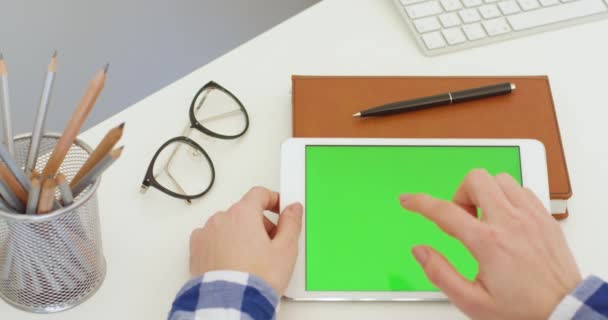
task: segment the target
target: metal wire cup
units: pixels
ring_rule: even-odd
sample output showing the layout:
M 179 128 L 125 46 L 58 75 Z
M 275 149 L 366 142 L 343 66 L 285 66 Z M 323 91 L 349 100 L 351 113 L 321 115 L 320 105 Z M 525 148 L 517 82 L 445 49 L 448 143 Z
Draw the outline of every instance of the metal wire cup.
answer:
M 75 198 L 72 204 L 44 215 L 25 215 L 5 212 L 0 209 L 0 296 L 8 303 L 22 310 L 39 313 L 48 313 L 62 311 L 73 307 L 83 302 L 94 294 L 101 285 L 105 277 L 106 265 L 103 255 L 96 193 L 100 179 L 90 186 Z M 70 149 L 60 168 L 61 172 L 71 181 L 91 152 L 91 148 L 77 139 Z M 36 169 L 41 173 L 59 137 L 57 134 L 47 134 L 42 138 Z M 24 167 L 30 142 L 30 134 L 15 138 L 15 159 L 20 166 Z

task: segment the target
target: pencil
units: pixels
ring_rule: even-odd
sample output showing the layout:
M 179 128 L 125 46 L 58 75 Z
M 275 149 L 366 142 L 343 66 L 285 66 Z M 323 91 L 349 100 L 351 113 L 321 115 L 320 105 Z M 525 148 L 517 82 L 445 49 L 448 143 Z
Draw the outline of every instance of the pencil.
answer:
M 16 196 L 4 182 L 4 181 L 0 180 L 0 195 L 8 205 L 9 206 L 16 210 L 17 212 L 22 213 L 24 209 L 23 205 Z
M 2 98 L 1 104 L 2 108 L 3 125 L 4 129 L 4 143 L 12 156 L 14 153 L 14 148 L 13 135 L 12 122 L 10 102 L 9 96 L 8 79 L 8 71 L 6 67 L 3 55 L 0 52 L 0 95 Z
M 66 178 L 62 173 L 59 173 L 56 178 L 56 182 L 63 200 L 63 204 L 66 206 L 72 204 L 74 199 L 73 200 L 73 195 Z
M 8 212 L 13 213 L 17 212 L 16 211 L 15 209 L 11 208 L 11 207 L 5 199 L 0 196 L 0 211 Z
M 40 173 L 38 171 L 34 170 L 31 173 L 31 178 L 35 178 L 36 177 L 40 179 L 42 179 L 42 177 Z
M 4 163 L 8 169 L 17 180 L 23 189 L 27 192 L 29 191 L 29 181 L 26 177 L 24 173 L 21 169 L 17 164 L 7 148 L 2 144 L 0 144 L 0 158 Z
M 95 182 L 104 171 L 119 158 L 124 148 L 125 147 L 121 147 L 113 150 L 109 153 L 90 170 L 72 189 L 72 192 L 75 198 L 76 197 L 91 184 Z
M 14 229 L 9 227 L 9 235 L 6 239 L 4 246 L 6 247 L 6 250 L 1 250 L 6 252 L 4 259 L 2 259 L 4 263 L 4 267 L 0 269 L 2 269 L 2 272 L 0 272 L 0 279 L 4 281 L 8 280 L 11 273 L 11 271 L 14 267 L 13 259 L 14 253 L 14 248 L 13 239 Z
M 33 170 L 31 174 L 31 178 L 33 178 L 37 177 L 41 181 L 41 185 L 43 183 L 43 179 L 41 174 L 35 170 Z M 57 210 L 57 209 L 61 208 L 61 205 L 57 199 L 55 199 L 53 205 L 53 210 Z
M 27 157 L 25 170 L 26 174 L 30 174 L 32 170 L 34 170 L 36 165 L 40 143 L 44 130 L 45 122 L 50 101 L 57 65 L 57 52 L 55 51 L 48 66 L 47 71 L 46 79 L 44 83 L 43 90 L 40 99 L 40 103 L 37 112 L 31 138 L 30 146 Z
M 116 144 L 122 136 L 125 124 L 124 122 L 118 126 L 110 130 L 105 136 L 80 169 L 74 177 L 70 183 L 70 187 L 74 187 L 98 162 L 102 160 L 104 156 L 108 154 Z
M 41 183 L 40 176 L 33 176 L 31 182 L 31 186 L 27 203 L 26 210 L 26 214 L 28 215 L 32 215 L 36 213 L 36 211 L 41 190 Z
M 56 184 L 53 176 L 48 175 L 44 181 L 41 188 L 38 204 L 37 213 L 40 214 L 44 214 L 49 212 L 52 210 L 55 197 L 55 192 Z
M 54 176 L 57 172 L 61 164 L 72 145 L 85 120 L 90 112 L 96 100 L 104 86 L 108 65 L 106 65 L 103 69 L 99 71 L 91 81 L 85 93 L 68 123 L 65 128 L 61 137 L 57 143 L 44 169 L 42 174 L 46 177 L 50 175 Z
M 0 211 L 8 212 L 12 212 L 13 210 L 9 208 L 7 203 L 3 200 L 5 199 L 0 199 Z
M 5 165 L 4 163 L 0 162 L 0 179 L 6 183 L 8 187 L 16 196 L 22 204 L 27 203 L 28 196 L 26 191 L 23 188 L 19 182 L 11 172 Z

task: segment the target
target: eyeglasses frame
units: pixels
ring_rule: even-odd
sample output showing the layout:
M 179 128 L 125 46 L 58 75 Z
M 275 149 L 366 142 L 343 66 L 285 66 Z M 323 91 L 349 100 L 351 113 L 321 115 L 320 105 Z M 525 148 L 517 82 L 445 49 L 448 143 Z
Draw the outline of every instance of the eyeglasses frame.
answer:
M 144 193 L 150 186 L 168 195 L 176 198 L 186 200 L 189 204 L 192 200 L 200 198 L 209 192 L 215 181 L 215 167 L 208 153 L 197 143 L 187 136 L 191 129 L 197 130 L 209 136 L 220 139 L 227 140 L 232 140 L 243 136 L 248 130 L 250 122 L 248 113 L 241 101 L 232 93 L 214 81 L 210 81 L 198 90 L 192 100 L 189 110 L 189 115 L 190 125 L 185 128 L 183 135 L 172 138 L 166 141 L 155 153 L 147 169 L 141 188 Z M 187 144 L 202 154 L 210 166 L 211 174 L 211 181 L 205 190 L 199 194 L 191 195 L 186 195 L 185 192 L 171 173 L 168 167 L 179 146 L 173 152 L 167 161 L 164 169 L 169 177 L 184 194 L 177 193 L 166 188 L 158 182 L 153 172 L 155 163 L 158 157 L 166 147 L 176 142 Z M 239 105 L 239 110 L 232 111 L 211 118 L 225 116 L 234 112 L 242 112 L 245 118 L 245 125 L 242 131 L 234 135 L 226 135 L 215 132 L 202 125 L 196 118 L 196 113 L 202 106 L 208 94 L 213 89 L 219 90 L 231 97 Z M 196 101 L 202 93 L 205 93 L 196 107 Z

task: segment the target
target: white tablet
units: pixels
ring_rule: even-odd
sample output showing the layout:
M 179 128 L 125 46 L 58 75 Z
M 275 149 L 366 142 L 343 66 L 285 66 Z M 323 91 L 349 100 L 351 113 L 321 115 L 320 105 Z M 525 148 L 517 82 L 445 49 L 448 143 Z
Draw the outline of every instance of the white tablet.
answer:
M 445 296 L 427 280 L 422 270 L 410 253 L 412 246 L 422 244 L 431 245 L 445 255 L 460 272 L 470 279 L 474 279 L 478 270 L 477 262 L 460 242 L 444 233 L 421 215 L 408 213 L 400 205 L 398 198 L 399 194 L 424 192 L 443 199 L 450 199 L 467 173 L 474 168 L 484 168 L 493 175 L 504 172 L 513 176 L 518 182 L 534 191 L 549 210 L 548 179 L 544 146 L 537 140 L 467 139 L 291 139 L 283 143 L 281 165 L 281 206 L 300 201 L 304 207 L 304 221 L 299 246 L 299 255 L 293 276 L 285 295 L 290 299 L 301 300 L 444 300 Z

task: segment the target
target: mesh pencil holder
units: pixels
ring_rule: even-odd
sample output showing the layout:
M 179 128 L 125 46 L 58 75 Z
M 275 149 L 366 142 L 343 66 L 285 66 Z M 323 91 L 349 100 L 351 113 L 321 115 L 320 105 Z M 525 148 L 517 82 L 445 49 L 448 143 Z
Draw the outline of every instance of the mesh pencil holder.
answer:
M 94 294 L 101 285 L 105 276 L 106 266 L 102 248 L 96 192 L 99 184 L 99 179 L 75 198 L 72 204 L 44 215 L 29 215 L 10 213 L 0 211 L 0 297 L 13 306 L 26 311 L 40 313 L 47 313 L 65 310 L 78 305 Z M 92 149 L 78 139 L 72 146 L 59 169 L 70 181 L 87 159 Z M 41 139 L 37 170 L 41 173 L 59 137 L 55 134 L 47 134 Z M 20 166 L 24 167 L 31 138 L 27 135 L 15 138 L 15 159 Z

